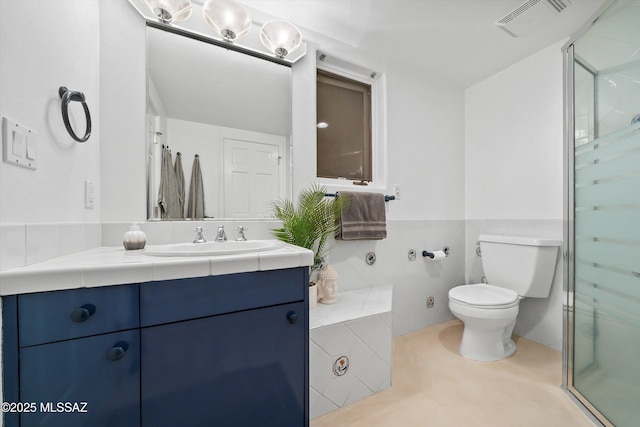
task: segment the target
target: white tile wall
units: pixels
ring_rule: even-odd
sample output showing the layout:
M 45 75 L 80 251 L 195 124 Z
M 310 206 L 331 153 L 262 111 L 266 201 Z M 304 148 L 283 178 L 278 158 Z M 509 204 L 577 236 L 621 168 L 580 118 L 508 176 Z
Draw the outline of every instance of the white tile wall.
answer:
M 355 290 L 389 284 L 393 284 L 393 336 L 400 335 L 443 322 L 452 318 L 448 305 L 448 289 L 464 283 L 465 250 L 464 245 L 465 222 L 461 220 L 435 220 L 433 221 L 389 221 L 387 225 L 388 237 L 382 240 L 372 241 L 337 241 L 329 254 L 328 261 L 338 274 L 338 290 Z M 450 256 L 444 260 L 435 262 L 420 256 L 423 250 L 438 250 L 448 245 L 451 250 Z M 376 253 L 376 263 L 372 266 L 366 265 L 365 256 L 370 250 Z M 428 296 L 435 296 L 435 307 L 428 309 L 425 304 Z M 411 248 L 417 251 L 417 259 L 413 261 L 408 260 L 408 252 Z
M 312 419 L 389 387 L 391 383 L 391 353 L 392 349 L 391 312 L 387 312 L 331 325 L 318 327 L 310 330 L 310 415 Z M 349 370 L 342 376 L 336 376 L 333 372 L 333 363 L 342 356 L 349 357 Z
M 274 239 L 271 230 L 279 226 L 280 222 L 275 220 L 266 220 L 262 221 L 254 220 L 224 220 L 206 219 L 208 220 L 164 221 L 140 222 L 140 229 L 145 232 L 147 239 L 147 244 L 154 245 L 191 242 L 195 235 L 194 229 L 202 226 L 205 230 L 205 239 L 214 240 L 218 226 L 224 226 L 228 239 L 235 240 L 237 227 L 241 225 L 245 227 L 245 235 L 249 240 L 262 239 Z M 124 233 L 129 230 L 131 222 L 107 222 L 102 224 L 102 246 L 121 246 Z
M 17 267 L 24 266 L 26 262 L 26 226 L 22 224 L 9 225 L 0 225 L 0 242 L 3 242 L 0 246 L 0 270 L 5 270 Z
M 90 249 L 100 246 L 102 229 L 100 223 L 37 223 L 33 224 L 0 224 L 0 270 L 6 270 L 44 261 L 65 255 Z

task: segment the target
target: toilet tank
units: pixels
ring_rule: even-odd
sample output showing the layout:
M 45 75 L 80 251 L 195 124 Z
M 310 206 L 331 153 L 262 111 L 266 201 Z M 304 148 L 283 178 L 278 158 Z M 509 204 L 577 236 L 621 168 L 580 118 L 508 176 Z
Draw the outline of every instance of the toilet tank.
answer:
M 553 279 L 557 257 L 561 243 L 557 240 L 539 238 L 501 235 L 480 235 L 479 239 L 480 243 L 483 269 L 489 284 L 513 290 L 519 295 L 524 297 L 543 298 L 548 297 Z

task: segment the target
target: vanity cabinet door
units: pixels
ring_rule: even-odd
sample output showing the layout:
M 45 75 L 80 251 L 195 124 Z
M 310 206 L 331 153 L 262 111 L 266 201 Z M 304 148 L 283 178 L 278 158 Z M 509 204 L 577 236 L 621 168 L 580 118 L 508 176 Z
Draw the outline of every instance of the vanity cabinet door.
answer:
M 80 426 L 93 427 L 136 426 L 140 424 L 139 401 L 139 381 L 140 363 L 139 330 L 125 331 L 23 348 L 19 350 L 20 358 L 20 402 L 35 403 L 36 410 L 31 413 L 21 413 L 19 422 L 22 427 L 30 426 L 73 427 Z
M 142 368 L 141 379 L 142 425 L 146 427 L 203 426 L 306 426 L 305 400 L 307 392 L 305 342 L 308 323 L 304 301 L 258 309 L 145 328 L 141 329 Z

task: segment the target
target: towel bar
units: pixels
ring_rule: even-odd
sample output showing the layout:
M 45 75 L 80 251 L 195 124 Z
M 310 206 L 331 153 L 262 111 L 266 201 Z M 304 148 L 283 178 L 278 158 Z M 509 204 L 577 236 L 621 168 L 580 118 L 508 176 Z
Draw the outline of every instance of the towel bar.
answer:
M 392 195 L 385 195 L 384 198 L 385 202 L 386 202 L 397 199 L 396 198 L 396 197 Z M 339 196 L 335 193 L 325 193 L 325 196 L 328 197 L 336 197 Z

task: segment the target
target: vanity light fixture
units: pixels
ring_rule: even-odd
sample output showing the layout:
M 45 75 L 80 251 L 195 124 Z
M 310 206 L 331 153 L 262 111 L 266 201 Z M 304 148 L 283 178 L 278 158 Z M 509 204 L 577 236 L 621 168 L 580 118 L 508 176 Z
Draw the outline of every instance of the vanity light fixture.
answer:
M 274 20 L 266 23 L 262 26 L 260 33 L 260 38 L 263 45 L 270 51 L 279 58 L 283 58 L 297 49 L 300 45 L 302 41 L 301 33 L 296 26 L 289 22 L 280 20 Z
M 192 10 L 192 5 L 191 0 L 144 0 L 144 2 L 148 7 L 158 18 L 161 22 L 166 23 L 178 22 L 187 20 L 191 16 Z
M 306 54 L 306 46 L 299 31 L 293 24 L 283 21 L 270 21 L 263 26 L 261 31 L 250 31 L 252 24 L 261 25 L 263 21 L 259 23 L 253 22 L 244 6 L 238 0 L 127 0 L 145 20 L 147 26 L 179 34 L 232 50 L 244 53 L 283 65 L 290 66 Z M 189 19 L 192 15 L 198 15 L 194 18 Z M 205 27 L 211 27 L 211 31 Z
M 211 26 L 222 39 L 231 43 L 240 38 L 248 33 L 251 27 L 251 20 L 245 9 L 237 2 L 230 0 L 207 0 L 203 6 L 203 13 L 205 20 L 209 26 Z

